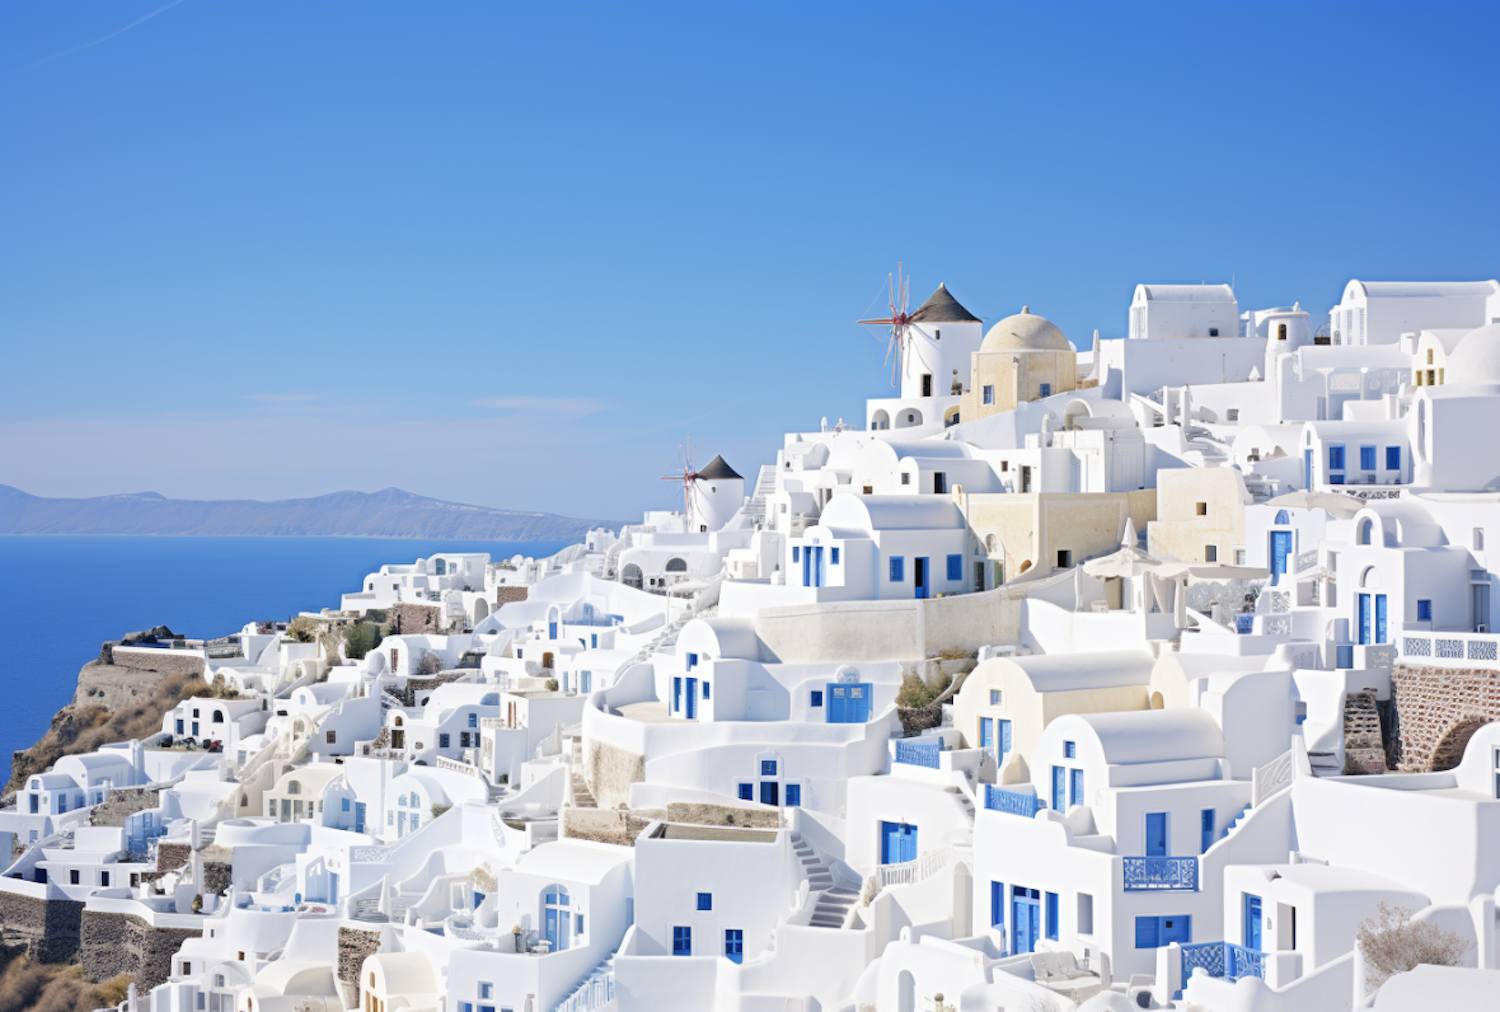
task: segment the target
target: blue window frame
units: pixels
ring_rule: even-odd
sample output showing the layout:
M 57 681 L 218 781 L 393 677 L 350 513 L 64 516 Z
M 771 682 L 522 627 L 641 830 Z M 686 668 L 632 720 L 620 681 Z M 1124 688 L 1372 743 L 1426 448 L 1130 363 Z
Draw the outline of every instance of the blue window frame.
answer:
M 673 947 L 672 952 L 673 956 L 691 956 L 691 926 L 673 926 Z
M 1072 741 L 1064 741 L 1064 758 L 1076 758 L 1076 742 Z
M 1202 809 L 1201 814 L 1201 853 L 1206 853 L 1214 841 L 1216 813 L 1214 809 Z
M 686 655 L 686 666 L 688 670 L 691 670 L 697 666 L 698 662 L 698 654 L 694 652 L 688 652 Z
M 459 1012 L 473 1012 L 473 1003 L 469 1002 L 458 1002 L 458 1008 Z
M 724 938 L 724 956 L 736 964 L 743 963 L 743 929 L 725 929 Z
M 1430 599 L 1420 599 L 1417 602 L 1416 611 L 1417 621 L 1431 621 L 1432 615 L 1432 603 Z
M 1045 936 L 1050 940 L 1059 940 L 1059 894 L 1048 891 L 1045 895 Z
M 949 554 L 947 557 L 947 579 L 950 581 L 961 581 L 963 578 L 963 562 L 961 554 Z
M 777 773 L 777 760 L 761 760 L 761 776 L 766 777 L 775 777 Z
M 1330 471 L 1343 471 L 1345 468 L 1345 447 L 1340 444 L 1333 444 L 1328 447 L 1328 467 Z
M 1387 446 L 1385 453 L 1385 467 L 1389 470 L 1399 471 L 1402 466 L 1402 455 L 1400 446 Z
M 750 801 L 754 801 L 754 787 L 753 783 L 742 782 L 738 784 L 738 796 L 740 800 Z
M 1084 771 L 1080 769 L 1070 769 L 1070 804 L 1076 806 L 1085 805 L 1084 795 L 1085 791 L 1084 776 Z
M 823 706 L 823 692 L 820 690 L 810 690 L 810 706 L 816 708 Z
M 341 810 L 346 813 L 351 811 L 351 801 L 348 797 L 341 799 Z
M 787 784 L 785 794 L 785 804 L 789 807 L 800 807 L 800 784 Z
M 835 565 L 840 564 L 840 549 L 837 545 L 830 548 L 830 564 Z
M 760 803 L 768 805 L 775 806 L 779 806 L 779 786 L 777 782 L 768 780 L 760 782 Z
M 794 563 L 799 562 L 801 557 L 800 552 L 800 546 L 792 546 L 792 560 Z
M 1001 690 L 995 689 L 991 689 L 989 692 L 989 705 L 994 706 L 1000 705 L 1001 699 Z
M 990 894 L 990 922 L 992 927 L 999 927 L 1003 928 L 1004 922 L 1005 896 L 1005 888 L 1003 884 L 992 880 Z
M 706 700 L 710 699 L 710 683 L 705 680 L 701 682 L 702 690 L 702 698 Z
M 697 903 L 697 910 L 702 911 L 708 911 L 712 910 L 712 898 L 711 893 L 703 892 L 698 892 L 696 897 Z
M 890 582 L 904 582 L 904 557 L 900 556 L 892 556 L 889 561 L 889 578 Z
M 1328 476 L 1328 480 L 1329 484 L 1341 485 L 1345 483 L 1345 477 L 1343 473 L 1333 473 Z
M 982 403 L 986 405 L 990 405 L 994 404 L 994 385 L 984 385 L 982 388 Z
M 1044 383 L 1046 382 L 1040 384 L 1039 396 L 1043 398 L 1051 396 L 1052 391 L 1052 387 L 1050 383 Z
M 446 733 L 439 733 L 439 748 L 448 748 L 450 745 L 450 734 Z
M 1377 448 L 1374 446 L 1360 446 L 1360 466 L 1362 470 L 1375 470 L 1377 467 Z

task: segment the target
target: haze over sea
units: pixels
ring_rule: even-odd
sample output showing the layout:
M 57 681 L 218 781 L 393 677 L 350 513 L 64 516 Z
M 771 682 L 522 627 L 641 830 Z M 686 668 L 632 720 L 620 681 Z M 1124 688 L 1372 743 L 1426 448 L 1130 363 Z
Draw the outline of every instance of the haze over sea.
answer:
M 386 563 L 408 563 L 438 552 L 488 552 L 494 560 L 521 554 L 540 558 L 557 552 L 564 544 L 317 537 L 0 537 L 0 627 L 6 647 L 0 654 L 0 683 L 7 691 L 7 704 L 0 708 L 0 763 L 8 780 L 12 751 L 30 747 L 47 729 L 55 712 L 73 697 L 79 668 L 98 656 L 101 643 L 162 624 L 188 637 L 215 637 L 235 632 L 251 620 L 284 620 L 298 612 L 338 606 L 341 593 L 358 591 L 364 576 Z

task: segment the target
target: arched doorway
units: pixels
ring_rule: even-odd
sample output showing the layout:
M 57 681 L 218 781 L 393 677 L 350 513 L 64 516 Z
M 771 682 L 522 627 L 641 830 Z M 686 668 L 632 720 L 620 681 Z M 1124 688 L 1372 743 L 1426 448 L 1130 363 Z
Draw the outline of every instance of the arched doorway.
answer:
M 489 616 L 490 609 L 487 601 L 481 598 L 476 600 L 474 605 L 473 620 L 476 625 Z
M 915 983 L 913 974 L 908 970 L 902 970 L 899 976 L 897 984 L 898 1000 L 898 1012 L 916 1012 Z
M 644 580 L 641 568 L 633 562 L 624 566 L 621 572 L 621 581 L 624 585 L 638 590 L 644 588 Z
M 890 428 L 889 415 L 884 409 L 875 411 L 871 416 L 870 425 L 870 430 L 882 430 Z
M 665 572 L 670 573 L 687 573 L 687 563 L 681 558 L 675 557 L 668 560 L 665 567 Z
M 953 880 L 953 935 L 954 939 L 970 937 L 973 933 L 973 878 L 967 864 L 961 862 L 955 866 Z
M 1434 750 L 1431 767 L 1434 772 L 1453 769 L 1459 764 L 1470 739 L 1475 732 L 1490 721 L 1481 717 L 1474 716 L 1466 718 L 1453 726 L 1442 737 Z

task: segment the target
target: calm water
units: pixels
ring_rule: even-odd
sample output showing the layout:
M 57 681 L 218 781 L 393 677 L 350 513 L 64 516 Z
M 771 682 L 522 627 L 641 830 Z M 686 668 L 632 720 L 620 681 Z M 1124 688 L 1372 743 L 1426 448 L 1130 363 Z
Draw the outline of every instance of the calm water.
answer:
M 341 593 L 358 591 L 363 577 L 385 563 L 409 563 L 437 552 L 489 552 L 494 559 L 520 554 L 542 557 L 560 550 L 564 544 L 345 538 L 0 537 L 0 684 L 6 688 L 5 705 L 0 707 L 0 766 L 8 780 L 12 750 L 30 746 L 46 729 L 54 713 L 73 696 L 79 667 L 98 656 L 101 642 L 162 624 L 188 637 L 216 637 L 234 632 L 251 620 L 284 620 L 299 611 L 338 606 Z

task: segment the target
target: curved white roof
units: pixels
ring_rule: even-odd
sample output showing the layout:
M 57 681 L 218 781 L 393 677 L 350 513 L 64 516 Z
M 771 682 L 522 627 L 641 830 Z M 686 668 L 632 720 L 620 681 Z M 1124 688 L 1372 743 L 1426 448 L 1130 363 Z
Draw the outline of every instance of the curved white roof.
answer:
M 981 343 L 980 353 L 1039 350 L 1071 352 L 1075 350 L 1060 329 L 1044 317 L 1029 313 L 1029 307 L 1023 307 L 1022 312 L 1005 318 L 996 323 L 988 332 Z
M 1072 691 L 1148 684 L 1155 661 L 1148 652 L 1127 650 L 1007 657 L 1007 662 L 1022 670 L 1030 679 L 1036 692 Z
M 869 531 L 907 529 L 955 529 L 964 527 L 963 516 L 957 506 L 948 498 L 934 495 L 878 495 L 864 496 L 845 493 L 834 496 L 822 513 L 818 524 L 826 527 Z
M 386 995 L 433 994 L 439 989 L 431 958 L 423 951 L 379 952 L 366 958 L 366 965 L 372 963 L 379 968 Z
M 1456 297 L 1483 298 L 1500 292 L 1500 283 L 1494 280 L 1478 282 L 1366 282 L 1355 279 L 1349 282 L 1347 291 L 1359 290 L 1368 298 Z
M 518 859 L 515 866 L 518 872 L 547 879 L 598 884 L 612 869 L 632 859 L 630 849 L 580 840 L 562 840 L 537 846 Z
M 1232 287 L 1228 284 L 1208 285 L 1153 285 L 1141 284 L 1136 287 L 1135 301 L 1210 302 L 1237 303 Z
M 1489 384 L 1500 383 L 1500 324 L 1491 324 L 1473 330 L 1460 340 L 1449 354 L 1445 370 L 1447 385 Z
M 268 963 L 255 975 L 255 984 L 268 988 L 278 995 L 337 995 L 338 991 L 334 981 L 331 965 L 325 962 L 282 958 Z
M 1092 728 L 1099 741 L 1107 762 L 1111 764 L 1127 764 L 1223 757 L 1223 738 L 1221 728 L 1207 712 L 1196 708 L 1166 709 L 1073 715 Z

